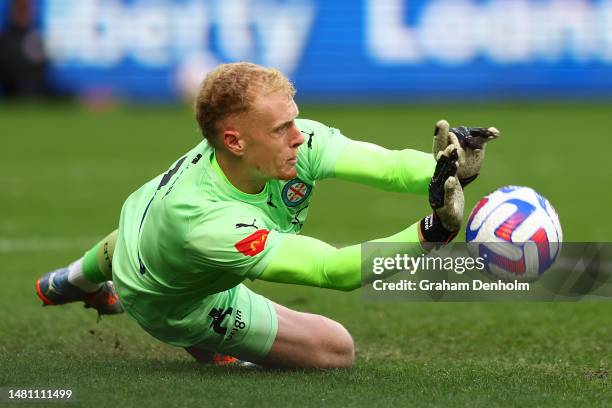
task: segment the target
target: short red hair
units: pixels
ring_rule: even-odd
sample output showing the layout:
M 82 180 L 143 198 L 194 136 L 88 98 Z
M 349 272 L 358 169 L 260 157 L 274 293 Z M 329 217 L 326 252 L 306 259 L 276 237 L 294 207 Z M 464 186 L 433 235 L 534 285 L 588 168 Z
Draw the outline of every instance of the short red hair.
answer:
M 244 62 L 238 62 L 219 65 L 207 75 L 201 85 L 194 105 L 197 122 L 202 133 L 212 146 L 216 146 L 216 139 L 219 131 L 217 127 L 220 121 L 231 115 L 248 112 L 252 107 L 255 99 L 258 95 L 281 91 L 293 98 L 295 94 L 295 88 L 288 78 L 276 69 L 264 67 L 256 64 Z

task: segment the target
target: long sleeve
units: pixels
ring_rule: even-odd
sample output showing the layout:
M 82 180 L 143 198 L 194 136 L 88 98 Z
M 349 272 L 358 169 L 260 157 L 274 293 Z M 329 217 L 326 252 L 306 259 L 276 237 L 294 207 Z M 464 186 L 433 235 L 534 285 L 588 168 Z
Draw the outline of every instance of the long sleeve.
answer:
M 350 141 L 346 146 L 336 162 L 335 167 L 335 174 L 336 178 L 368 185 L 388 191 L 405 192 L 420 194 L 426 194 L 428 190 L 428 185 L 435 169 L 435 161 L 431 154 L 409 149 L 401 150 L 389 150 L 374 144 L 364 142 Z
M 370 259 L 374 257 L 387 256 L 392 257 L 397 253 L 401 253 L 416 257 L 426 252 L 421 246 L 418 234 L 418 222 L 392 236 L 369 242 L 373 243 L 380 242 L 393 243 L 393 245 L 380 245 L 373 253 L 362 253 L 365 246 L 358 244 L 338 249 L 322 241 L 310 237 L 294 235 L 287 235 L 283 240 L 274 256 L 258 278 L 262 280 L 283 283 L 287 283 L 349 291 L 361 287 L 363 283 L 370 280 L 368 265 L 372 265 Z

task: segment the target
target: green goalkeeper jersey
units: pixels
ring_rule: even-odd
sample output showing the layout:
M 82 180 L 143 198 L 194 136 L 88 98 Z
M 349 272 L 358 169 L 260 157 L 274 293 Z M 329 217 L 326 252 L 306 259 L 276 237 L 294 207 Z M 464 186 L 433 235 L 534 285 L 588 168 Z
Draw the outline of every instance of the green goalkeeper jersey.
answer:
M 298 148 L 297 177 L 288 181 L 270 179 L 259 194 L 249 194 L 239 191 L 228 181 L 216 162 L 214 150 L 205 140 L 170 166 L 168 171 L 145 184 L 128 198 L 122 209 L 117 246 L 113 259 L 113 276 L 126 309 L 142 325 L 159 338 L 169 326 L 199 327 L 197 323 L 184 320 L 202 319 L 201 328 L 206 328 L 207 313 L 192 313 L 206 304 L 206 298 L 210 295 L 234 288 L 246 278 L 256 279 L 271 260 L 286 234 L 297 234 L 305 221 L 316 181 L 333 175 L 336 160 L 349 141 L 338 131 L 311 120 L 297 119 L 296 124 L 305 136 L 305 142 Z M 198 338 L 198 333 L 184 333 L 185 342 Z
M 296 119 L 297 126 L 304 133 L 305 141 L 298 149 L 297 176 L 290 181 L 270 180 L 259 194 L 247 194 L 238 190 L 228 181 L 217 163 L 213 149 L 205 140 L 171 165 L 168 171 L 147 183 L 129 197 L 122 208 L 117 243 L 112 261 L 114 281 L 126 311 L 148 332 L 159 339 L 175 345 L 187 346 L 203 341 L 211 324 L 211 310 L 228 309 L 241 295 L 238 288 L 245 278 L 349 290 L 359 287 L 362 283 L 360 266 L 361 250 L 359 244 L 339 249 L 313 238 L 297 236 L 306 218 L 316 181 L 331 177 L 360 183 L 391 191 L 425 194 L 436 163 L 431 155 L 413 150 L 388 150 L 373 144 L 349 140 L 337 130 L 311 120 Z M 403 250 L 416 255 L 422 253 L 416 223 L 396 234 L 377 241 L 400 243 Z

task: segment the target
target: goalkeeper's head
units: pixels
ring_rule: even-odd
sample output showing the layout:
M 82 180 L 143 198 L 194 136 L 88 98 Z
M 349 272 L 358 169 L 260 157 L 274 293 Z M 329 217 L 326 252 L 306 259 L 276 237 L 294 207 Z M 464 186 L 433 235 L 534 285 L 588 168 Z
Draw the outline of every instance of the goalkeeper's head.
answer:
M 208 74 L 202 83 L 195 101 L 196 118 L 203 135 L 215 149 L 217 156 L 238 166 L 251 177 L 263 180 L 274 178 L 288 180 L 296 176 L 297 148 L 304 142 L 304 138 L 294 121 L 299 111 L 294 101 L 295 89 L 293 85 L 280 71 L 250 63 L 241 62 L 220 65 Z

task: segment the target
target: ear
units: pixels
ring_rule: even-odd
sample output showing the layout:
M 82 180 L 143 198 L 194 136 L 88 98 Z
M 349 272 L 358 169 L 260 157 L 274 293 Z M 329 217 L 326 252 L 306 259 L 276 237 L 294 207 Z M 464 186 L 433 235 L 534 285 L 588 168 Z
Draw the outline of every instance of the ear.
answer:
M 245 141 L 237 130 L 224 130 L 222 137 L 224 146 L 228 149 L 228 151 L 238 156 L 242 156 L 244 153 Z

